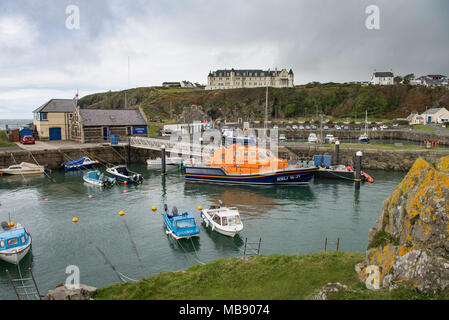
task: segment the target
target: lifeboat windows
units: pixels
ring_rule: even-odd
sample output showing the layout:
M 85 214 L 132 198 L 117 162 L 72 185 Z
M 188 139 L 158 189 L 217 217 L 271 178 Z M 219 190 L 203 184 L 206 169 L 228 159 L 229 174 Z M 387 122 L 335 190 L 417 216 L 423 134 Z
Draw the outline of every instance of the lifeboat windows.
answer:
M 222 224 L 223 226 L 227 226 L 228 225 L 228 221 L 227 217 L 222 217 Z
M 6 241 L 2 240 L 0 242 L 0 248 L 5 248 L 5 242 Z
M 218 224 L 220 224 L 220 217 L 216 215 L 213 217 L 213 221 Z
M 10 238 L 12 239 L 8 239 L 7 244 L 8 242 L 8 246 L 18 245 L 17 244 L 19 243 L 19 239 L 17 238 Z
M 256 152 L 252 151 L 254 152 L 251 152 L 251 155 L 250 153 L 251 157 L 256 157 Z

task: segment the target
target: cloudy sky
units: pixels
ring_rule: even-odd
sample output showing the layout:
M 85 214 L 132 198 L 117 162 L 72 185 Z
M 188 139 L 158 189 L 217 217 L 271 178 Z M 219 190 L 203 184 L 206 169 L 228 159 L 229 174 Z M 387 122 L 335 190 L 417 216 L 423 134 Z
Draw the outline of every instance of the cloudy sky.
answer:
M 298 0 L 294 1 L 238 0 L 217 1 L 213 0 L 120 0 L 0 0 L 0 119 L 31 118 L 33 110 L 52 98 L 73 98 L 78 88 L 81 97 L 91 93 L 128 88 L 128 56 L 130 60 L 129 87 L 160 85 L 164 81 L 188 80 L 206 84 L 208 71 L 223 68 L 294 69 L 296 85 L 313 81 L 327 82 L 368 81 L 373 70 L 386 71 L 392 69 L 395 74 L 403 75 L 414 72 L 417 76 L 433 73 L 449 75 L 449 1 L 445 0 Z M 379 29 L 368 29 L 366 7 L 376 5 L 379 9 Z M 75 23 L 73 11 L 65 12 L 70 4 L 79 7 L 79 29 L 68 28 Z

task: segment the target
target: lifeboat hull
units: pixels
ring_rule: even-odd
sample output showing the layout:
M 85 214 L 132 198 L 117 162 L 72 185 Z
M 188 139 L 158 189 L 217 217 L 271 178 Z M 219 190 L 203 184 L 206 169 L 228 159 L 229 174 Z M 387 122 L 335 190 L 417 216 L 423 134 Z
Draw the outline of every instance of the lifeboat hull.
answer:
M 309 168 L 302 168 L 287 170 L 281 170 L 257 174 L 237 175 L 227 174 L 221 167 L 186 167 L 185 168 L 185 180 L 201 182 L 222 183 L 239 184 L 262 185 L 301 185 L 310 183 L 318 169 L 317 167 Z

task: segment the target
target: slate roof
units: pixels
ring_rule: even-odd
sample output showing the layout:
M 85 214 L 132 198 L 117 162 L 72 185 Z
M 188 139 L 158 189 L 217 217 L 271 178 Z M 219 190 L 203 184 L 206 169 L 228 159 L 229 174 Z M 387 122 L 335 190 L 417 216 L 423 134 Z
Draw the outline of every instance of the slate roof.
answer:
M 209 73 L 209 76 L 222 77 L 226 77 L 226 73 L 236 72 L 235 73 L 236 76 L 243 76 L 244 72 L 245 73 L 247 74 L 244 76 L 251 77 L 270 76 L 274 76 L 279 75 L 282 70 L 273 70 L 267 71 L 269 70 L 253 69 L 234 69 L 228 70 L 224 69 L 226 70 L 217 70 Z M 289 74 L 293 75 L 293 72 L 290 68 Z M 221 73 L 222 75 L 219 74 Z
M 58 113 L 73 113 L 74 109 L 74 103 L 72 99 L 52 99 L 50 100 L 40 107 L 33 111 L 33 113 L 45 112 Z
M 80 109 L 80 115 L 83 121 L 83 126 L 87 127 L 88 126 L 140 126 L 147 125 L 147 124 L 139 110 L 135 110 L 99 109 Z
M 426 112 L 422 113 L 427 115 L 431 114 L 429 115 L 434 114 L 435 114 L 441 110 L 446 108 L 430 108 L 432 109 L 428 109 Z
M 419 114 L 415 113 L 411 113 L 406 119 L 407 121 L 411 121 L 414 117 L 415 116 Z
M 383 77 L 394 77 L 393 73 L 391 72 L 375 72 L 374 75 L 376 78 Z

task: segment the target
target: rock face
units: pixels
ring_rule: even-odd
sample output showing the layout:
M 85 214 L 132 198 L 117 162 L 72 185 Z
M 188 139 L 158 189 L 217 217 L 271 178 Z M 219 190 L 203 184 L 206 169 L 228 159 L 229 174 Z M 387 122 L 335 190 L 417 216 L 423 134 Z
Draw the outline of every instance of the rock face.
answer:
M 49 290 L 47 294 L 45 295 L 44 300 L 91 300 L 92 296 L 97 292 L 97 288 L 88 286 L 81 284 L 78 289 L 73 289 L 69 288 L 64 285 L 59 285 L 53 290 Z
M 403 282 L 425 293 L 437 293 L 449 290 L 449 155 L 431 164 L 420 158 L 416 161 L 406 176 L 387 200 L 383 204 L 382 213 L 377 222 L 376 228 L 371 229 L 369 233 L 370 243 L 366 252 L 365 261 L 356 265 L 356 272 L 369 289 L 375 289 L 394 286 L 398 283 Z
M 350 292 L 354 291 L 349 287 L 338 282 L 336 283 L 329 283 L 325 286 L 314 296 L 313 300 L 327 300 L 327 294 L 330 293 L 334 293 L 342 291 L 346 291 Z

